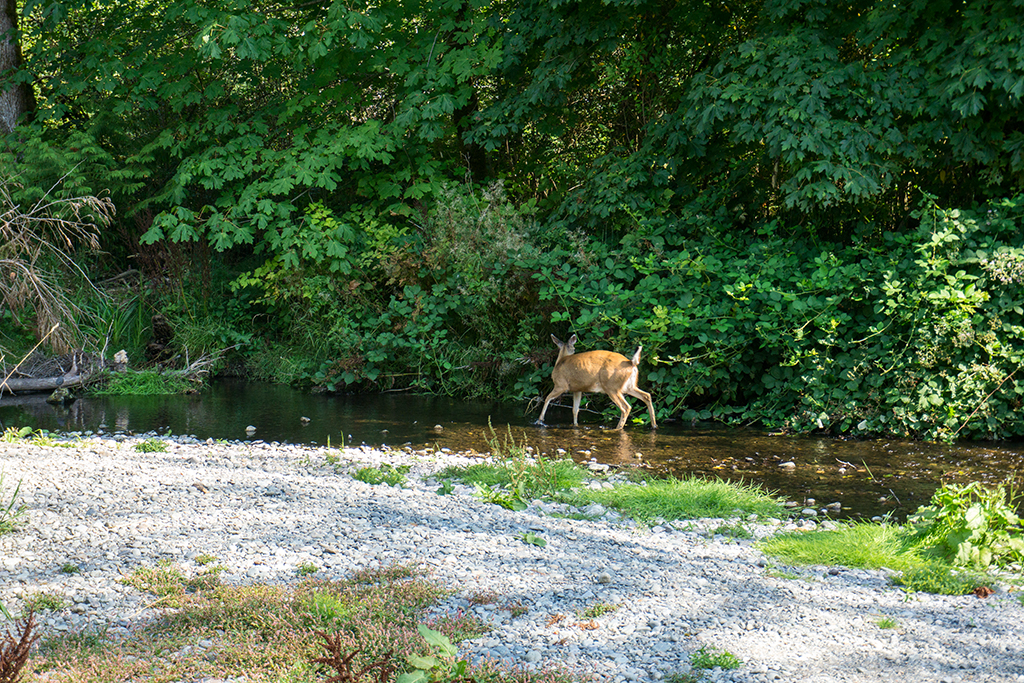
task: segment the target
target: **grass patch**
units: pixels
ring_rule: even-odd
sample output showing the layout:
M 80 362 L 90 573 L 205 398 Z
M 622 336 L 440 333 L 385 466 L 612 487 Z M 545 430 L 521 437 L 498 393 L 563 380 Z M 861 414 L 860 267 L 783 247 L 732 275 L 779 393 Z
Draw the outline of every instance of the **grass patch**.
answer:
M 202 571 L 189 576 L 178 566 L 168 561 L 162 561 L 155 567 L 139 567 L 120 582 L 143 592 L 151 593 L 161 599 L 161 604 L 166 607 L 180 607 L 183 603 L 183 598 L 189 594 L 211 589 L 220 585 L 220 575 L 226 568 L 219 565 L 205 565 Z
M 410 471 L 410 467 L 406 465 L 396 467 L 386 463 L 376 467 L 363 467 L 354 472 L 352 476 L 358 481 L 373 485 L 385 484 L 394 487 L 403 487 L 407 482 L 406 474 Z
M 760 517 L 779 517 L 788 515 L 780 499 L 768 493 L 758 486 L 735 484 L 719 480 L 695 478 L 684 479 L 671 478 L 660 480 L 650 480 L 642 484 L 627 484 L 608 489 L 581 489 L 563 500 L 573 505 L 584 506 L 590 503 L 597 503 L 640 521 L 647 522 L 707 518 L 720 518 L 754 514 Z
M 695 478 L 683 479 L 652 479 L 645 476 L 638 482 L 600 489 L 583 488 L 583 484 L 593 478 L 588 470 L 570 459 L 554 460 L 533 457 L 525 443 L 517 443 L 509 430 L 503 441 L 498 439 L 492 427 L 491 460 L 466 466 L 451 466 L 439 472 L 438 479 L 459 481 L 476 487 L 478 498 L 511 509 L 523 509 L 534 499 L 556 500 L 580 508 L 596 503 L 644 523 L 685 519 L 715 518 L 756 515 L 762 517 L 788 517 L 781 499 L 756 486 Z M 733 527 L 728 530 L 733 537 L 747 537 L 750 533 L 743 527 Z
M 160 395 L 189 393 L 195 390 L 194 384 L 186 376 L 170 373 L 162 373 L 150 370 L 133 371 L 130 370 L 111 374 L 106 382 L 90 390 L 92 395 Z
M 440 652 L 422 634 L 421 626 L 437 631 L 451 644 L 486 633 L 487 626 L 473 615 L 460 612 L 428 618 L 426 610 L 453 592 L 413 567 L 399 566 L 363 571 L 342 580 L 308 580 L 293 586 L 231 586 L 218 583 L 188 589 L 189 580 L 182 570 L 168 565 L 133 573 L 132 585 L 145 586 L 155 596 L 176 594 L 176 606 L 154 620 L 139 627 L 130 638 L 108 639 L 100 632 L 84 638 L 65 636 L 48 640 L 32 659 L 33 671 L 43 674 L 50 683 L 111 683 L 129 680 L 180 681 L 242 678 L 251 683 L 320 683 L 341 673 L 346 660 L 354 673 L 378 664 L 397 674 L 413 672 L 412 662 L 433 661 L 430 681 L 452 683 L 469 678 L 485 683 L 579 683 L 580 679 L 555 671 L 530 673 L 519 669 L 507 670 L 492 664 L 474 666 L 457 662 L 457 648 Z
M 703 646 L 690 655 L 690 660 L 691 666 L 695 669 L 708 669 L 719 668 L 723 670 L 732 670 L 737 669 L 742 665 L 742 661 L 732 653 L 713 646 Z
M 462 467 L 453 465 L 439 473 L 438 477 L 443 480 L 456 480 L 476 487 L 478 496 L 487 501 L 511 509 L 524 509 L 533 499 L 549 499 L 582 485 L 589 477 L 589 473 L 570 459 L 552 460 L 532 456 L 524 441 L 517 443 L 509 428 L 504 440 L 499 440 L 492 426 L 488 443 L 491 454 L 490 461 Z
M 913 544 L 914 536 L 913 531 L 898 525 L 856 522 L 827 531 L 795 532 L 780 534 L 759 543 L 758 547 L 766 554 L 791 565 L 833 565 L 869 569 L 887 568 L 896 572 L 891 579 L 894 584 L 901 586 L 909 592 L 921 592 L 951 595 L 962 595 L 970 593 L 987 582 L 985 575 L 979 572 L 961 569 L 947 563 L 926 557 L 923 549 Z
M 80 445 L 80 440 L 61 440 L 56 438 L 47 431 L 43 430 L 34 431 L 31 427 L 9 427 L 0 434 L 0 442 L 9 443 L 15 443 L 26 441 L 36 446 L 73 448 Z
M 980 484 L 959 485 L 953 484 L 939 488 L 928 506 L 922 506 L 906 525 L 861 522 L 842 525 L 832 530 L 781 534 L 757 544 L 762 551 L 789 564 L 818 565 L 836 565 L 872 569 L 888 568 L 894 571 L 892 582 L 911 592 L 962 595 L 988 585 L 994 579 L 983 571 L 989 568 L 1019 569 L 1024 546 L 1020 519 L 1014 511 L 1019 499 L 1007 486 L 986 487 Z
M 787 564 L 798 565 L 839 565 L 870 569 L 887 568 L 900 571 L 918 566 L 922 563 L 922 558 L 912 550 L 911 535 L 903 528 L 897 525 L 857 522 L 841 525 L 833 530 L 782 533 L 760 542 L 758 546 L 765 554 L 778 558 Z
M 304 562 L 296 568 L 296 574 L 300 577 L 307 577 L 319 572 L 319 567 L 313 563 L 309 562 Z
M 62 596 L 52 593 L 40 592 L 24 597 L 24 609 L 26 613 L 50 611 L 57 611 L 64 608 L 68 604 L 66 599 Z
M 163 440 L 155 437 L 136 443 L 133 449 L 137 452 L 143 453 L 166 452 L 168 451 L 168 444 Z
M 892 577 L 892 582 L 896 585 L 903 587 L 908 593 L 919 592 L 947 595 L 965 595 L 973 592 L 980 587 L 986 585 L 990 579 L 980 572 L 959 570 L 948 564 L 936 561 L 929 561 L 907 568 Z
M 875 621 L 876 626 L 880 629 L 893 629 L 898 628 L 899 624 L 896 620 L 890 617 L 881 617 Z
M 721 535 L 729 538 L 738 539 L 749 539 L 753 538 L 753 534 L 747 526 L 740 524 L 722 524 L 715 528 L 708 531 L 708 536 L 712 538 L 717 535 Z
M 619 607 L 619 605 L 601 602 L 596 602 L 579 611 L 576 616 L 581 619 L 590 619 L 597 618 L 609 613 L 616 611 Z

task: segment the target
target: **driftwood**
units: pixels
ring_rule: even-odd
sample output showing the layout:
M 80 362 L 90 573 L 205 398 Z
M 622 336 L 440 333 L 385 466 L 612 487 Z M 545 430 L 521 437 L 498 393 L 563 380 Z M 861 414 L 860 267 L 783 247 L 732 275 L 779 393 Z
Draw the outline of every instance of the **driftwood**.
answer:
M 97 377 L 97 370 L 102 370 L 102 362 L 98 362 L 86 354 L 75 351 L 68 357 L 48 359 L 35 358 L 28 364 L 30 368 L 28 372 L 14 370 L 7 372 L 0 368 L 0 396 L 6 394 L 50 392 L 60 389 L 69 389 L 85 385 Z
M 0 376 L 0 395 L 8 394 L 51 391 L 61 388 L 71 388 L 80 386 L 86 383 L 92 376 L 75 373 L 56 377 L 37 378 L 29 377 L 10 378 L 5 380 Z

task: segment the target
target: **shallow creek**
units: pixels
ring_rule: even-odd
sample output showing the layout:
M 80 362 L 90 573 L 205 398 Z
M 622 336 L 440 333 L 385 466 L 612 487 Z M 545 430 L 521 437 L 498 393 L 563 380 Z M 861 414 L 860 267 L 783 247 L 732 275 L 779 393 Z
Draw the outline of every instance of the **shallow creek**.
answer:
M 665 419 L 656 432 L 636 425 L 615 433 L 597 414 L 581 412 L 579 429 L 571 427 L 571 409 L 553 405 L 546 417 L 549 427 L 534 426 L 538 407 L 490 402 L 464 402 L 443 398 L 402 394 L 338 396 L 313 395 L 277 385 L 224 381 L 200 395 L 147 397 L 90 397 L 59 407 L 49 406 L 41 396 L 0 398 L 0 430 L 17 425 L 58 432 L 119 432 L 191 435 L 201 439 L 247 440 L 316 445 L 359 445 L 449 449 L 456 452 L 488 452 L 495 437 L 502 445 L 510 438 L 540 454 L 623 467 L 644 466 L 671 476 L 701 475 L 760 484 L 798 504 L 821 508 L 837 501 L 842 507 L 839 517 L 867 517 L 890 514 L 901 520 L 925 503 L 942 482 L 979 480 L 996 483 L 1024 470 L 1024 443 L 967 443 L 950 445 L 891 440 L 863 441 L 769 435 L 759 431 L 673 424 Z M 634 407 L 634 413 L 644 414 L 643 404 Z

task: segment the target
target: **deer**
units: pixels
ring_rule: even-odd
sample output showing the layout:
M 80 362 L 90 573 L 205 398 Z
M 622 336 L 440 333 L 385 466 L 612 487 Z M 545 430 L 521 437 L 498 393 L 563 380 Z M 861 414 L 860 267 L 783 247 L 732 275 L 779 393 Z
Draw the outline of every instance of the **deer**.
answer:
M 575 354 L 576 335 L 574 333 L 565 344 L 552 333 L 551 338 L 560 350 L 551 376 L 555 387 L 547 396 L 536 424 L 544 426 L 544 417 L 551 401 L 567 392 L 573 392 L 573 426 L 578 426 L 578 415 L 581 398 L 584 392 L 595 392 L 607 394 L 620 410 L 621 414 L 616 430 L 622 430 L 631 411 L 629 403 L 625 400 L 624 394 L 644 400 L 650 415 L 652 429 L 657 427 L 651 395 L 637 387 L 638 367 L 642 346 L 638 347 L 631 359 L 612 351 L 596 350 Z

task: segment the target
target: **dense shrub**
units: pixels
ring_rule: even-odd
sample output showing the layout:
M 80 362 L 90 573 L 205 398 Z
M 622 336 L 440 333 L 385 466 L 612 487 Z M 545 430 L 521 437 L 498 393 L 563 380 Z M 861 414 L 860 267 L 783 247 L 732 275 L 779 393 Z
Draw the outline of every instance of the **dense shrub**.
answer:
M 1024 433 L 1019 411 L 1024 386 L 1016 375 L 1024 336 L 1021 283 L 1024 279 L 1024 250 L 1017 246 L 1022 209 L 1021 199 L 998 201 L 972 211 L 941 209 L 929 198 L 914 215 L 916 226 L 899 233 L 865 234 L 851 246 L 836 247 L 782 232 L 780 225 L 764 225 L 757 240 L 731 240 L 728 221 L 696 215 L 691 218 L 699 231 L 664 225 L 636 232 L 589 271 L 569 264 L 545 269 L 541 299 L 560 303 L 554 318 L 574 327 L 588 346 L 609 345 L 625 350 L 644 342 L 648 376 L 662 413 L 683 418 L 756 422 L 773 428 L 836 433 L 887 433 L 927 438 L 1001 438 Z
M 555 351 L 547 342 L 549 333 L 580 335 L 579 350 L 608 347 L 627 354 L 643 343 L 642 383 L 651 390 L 662 417 L 749 423 L 796 432 L 899 435 L 931 439 L 1002 438 L 1024 434 L 1019 409 L 1024 388 L 1017 373 L 1024 344 L 1024 250 L 1018 246 L 1022 199 L 1007 199 L 970 210 L 943 209 L 928 197 L 902 232 L 863 233 L 846 246 L 820 242 L 810 232 L 770 222 L 761 226 L 755 239 L 735 239 L 738 216 L 694 208 L 683 217 L 644 220 L 626 237 L 605 242 L 558 225 L 538 225 L 528 207 L 514 207 L 497 184 L 480 192 L 467 186 L 447 187 L 414 225 L 355 214 L 337 215 L 322 205 L 311 206 L 286 248 L 236 279 L 218 307 L 232 313 L 213 317 L 219 329 L 246 320 L 246 330 L 220 330 L 215 337 L 244 350 L 251 375 L 331 391 L 374 391 L 402 386 L 460 396 L 530 399 L 545 392 Z

